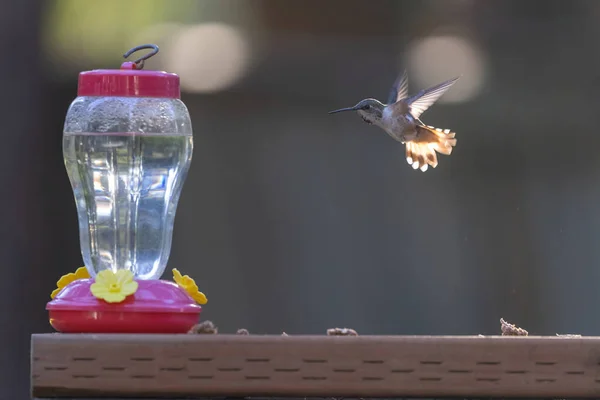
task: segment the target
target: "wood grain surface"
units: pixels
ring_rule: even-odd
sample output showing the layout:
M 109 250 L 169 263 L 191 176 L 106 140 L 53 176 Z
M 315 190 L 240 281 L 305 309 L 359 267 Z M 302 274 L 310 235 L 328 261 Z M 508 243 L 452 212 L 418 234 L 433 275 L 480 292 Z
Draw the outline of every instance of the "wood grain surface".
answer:
M 32 336 L 31 361 L 32 396 L 39 398 L 74 397 L 101 397 L 166 398 L 228 396 L 359 397 L 558 397 L 600 398 L 600 338 L 522 337 L 366 336 L 347 337 L 315 336 L 205 335 L 89 335 L 41 334 Z

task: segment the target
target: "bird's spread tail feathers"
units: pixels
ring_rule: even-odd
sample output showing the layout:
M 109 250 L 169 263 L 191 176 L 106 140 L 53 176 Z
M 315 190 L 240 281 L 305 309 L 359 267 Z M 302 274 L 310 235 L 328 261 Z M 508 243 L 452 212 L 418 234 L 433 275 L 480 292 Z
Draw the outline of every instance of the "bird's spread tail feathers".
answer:
M 414 169 L 420 169 L 425 172 L 429 166 L 436 167 L 438 163 L 436 151 L 441 154 L 450 155 L 454 146 L 456 145 L 455 133 L 446 128 L 445 130 L 429 126 L 417 125 L 417 137 L 410 141 L 406 142 L 406 159 L 408 163 L 412 165 Z

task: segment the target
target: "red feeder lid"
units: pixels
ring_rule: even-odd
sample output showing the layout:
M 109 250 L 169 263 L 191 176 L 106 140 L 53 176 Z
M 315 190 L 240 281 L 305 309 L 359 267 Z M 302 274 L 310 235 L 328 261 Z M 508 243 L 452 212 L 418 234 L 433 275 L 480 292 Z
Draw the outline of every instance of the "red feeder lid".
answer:
M 78 81 L 78 96 L 103 96 L 126 97 L 151 97 L 180 99 L 180 80 L 178 75 L 161 71 L 143 71 L 144 60 L 158 53 L 158 47 L 154 45 L 143 45 L 130 50 L 123 56 L 128 57 L 132 52 L 145 48 L 151 48 L 155 50 L 133 62 L 124 62 L 120 69 L 94 70 L 81 72 Z

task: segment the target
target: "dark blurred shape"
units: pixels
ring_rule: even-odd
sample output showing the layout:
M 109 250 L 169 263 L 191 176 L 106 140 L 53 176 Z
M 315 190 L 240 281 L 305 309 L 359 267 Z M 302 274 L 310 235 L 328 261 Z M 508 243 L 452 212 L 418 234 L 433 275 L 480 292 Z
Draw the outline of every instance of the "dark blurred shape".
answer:
M 43 300 L 49 299 L 48 284 L 53 284 L 56 238 L 63 236 L 61 225 L 53 224 L 51 172 L 57 152 L 52 135 L 44 124 L 42 118 L 44 97 L 39 42 L 40 29 L 41 2 L 32 0 L 26 0 L 3 5 L 0 14 L 0 53 L 2 57 L 0 64 L 0 79 L 3 99 L 0 105 L 0 119 L 2 123 L 2 144 L 0 148 L 0 167 L 2 172 L 1 227 L 3 276 L 0 280 L 0 340 L 3 344 L 0 359 L 0 399 L 29 398 L 27 391 L 29 376 L 29 345 L 31 332 L 48 329 Z

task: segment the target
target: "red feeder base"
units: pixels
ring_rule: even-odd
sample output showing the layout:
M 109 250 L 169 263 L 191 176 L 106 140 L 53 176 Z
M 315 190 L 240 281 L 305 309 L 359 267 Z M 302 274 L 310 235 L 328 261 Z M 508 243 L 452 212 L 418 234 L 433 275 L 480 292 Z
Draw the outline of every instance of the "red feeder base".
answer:
M 186 291 L 170 281 L 156 280 L 138 280 L 138 290 L 121 303 L 108 303 L 93 296 L 90 290 L 93 279 L 81 279 L 73 282 L 64 288 L 45 308 L 49 311 L 50 323 L 53 328 L 60 332 L 67 333 L 185 333 L 198 322 L 201 307 L 188 295 Z

